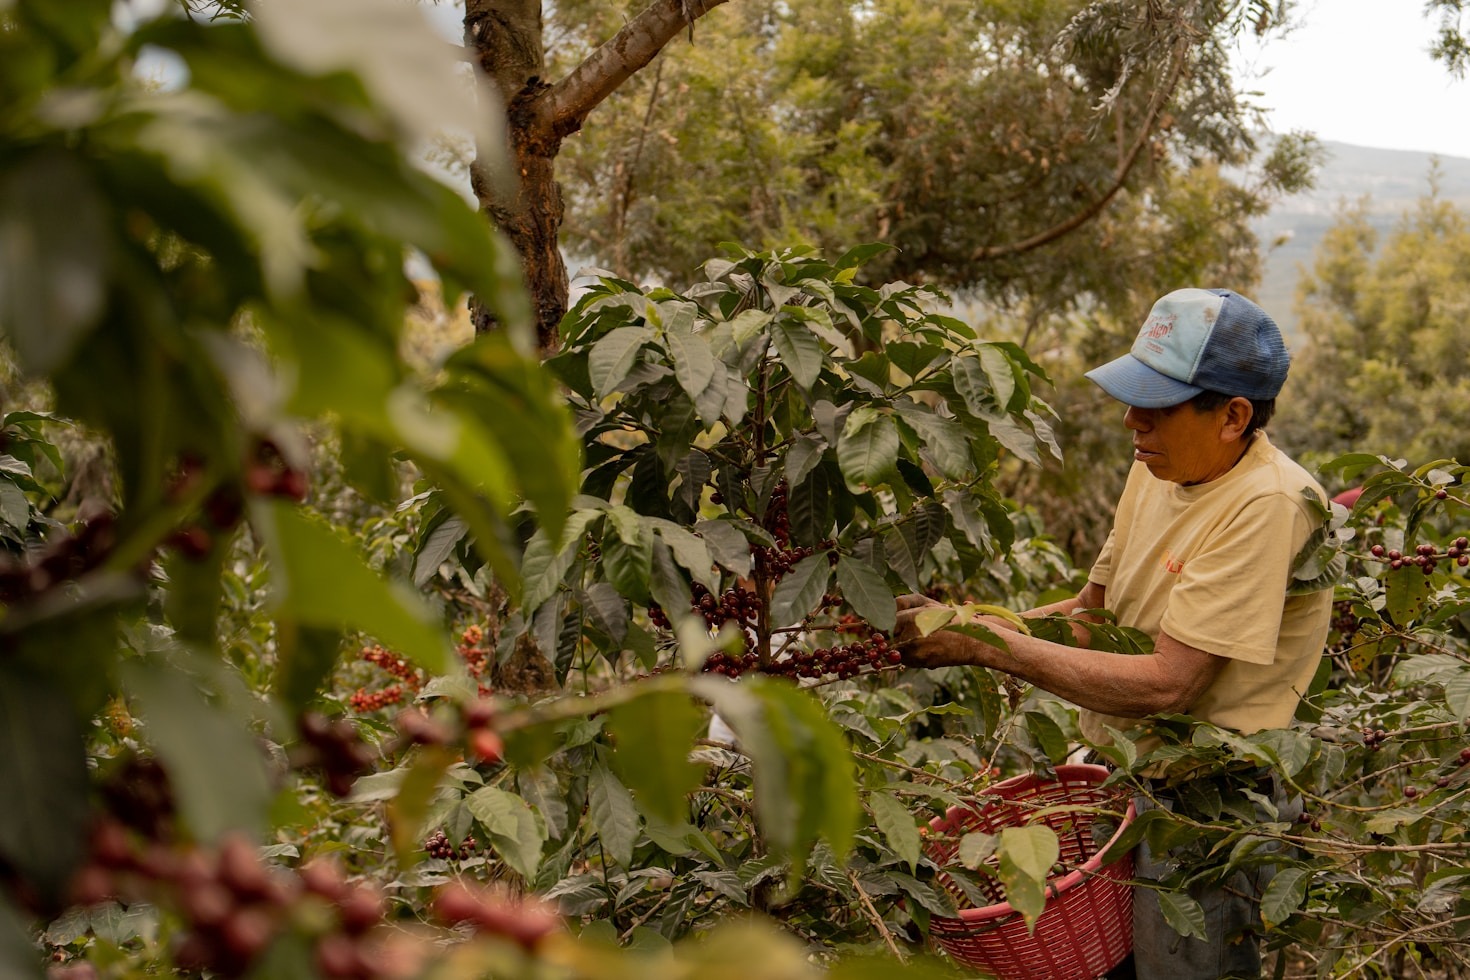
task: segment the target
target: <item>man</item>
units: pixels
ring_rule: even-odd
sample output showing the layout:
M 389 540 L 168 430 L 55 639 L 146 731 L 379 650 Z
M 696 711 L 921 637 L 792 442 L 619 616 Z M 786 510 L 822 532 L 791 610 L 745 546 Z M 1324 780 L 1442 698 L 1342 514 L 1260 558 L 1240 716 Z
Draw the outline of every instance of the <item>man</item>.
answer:
M 1325 502 L 1325 493 L 1307 473 L 1271 444 L 1264 430 L 1286 377 L 1289 357 L 1275 322 L 1253 302 L 1231 291 L 1189 288 L 1167 294 L 1154 305 L 1130 352 L 1086 375 L 1127 407 L 1123 423 L 1132 433 L 1135 461 L 1116 511 L 1113 529 L 1078 596 L 1022 615 L 1063 613 L 1085 621 L 1089 610 L 1108 609 L 1120 625 L 1142 630 L 1155 641 L 1151 655 L 1134 656 L 1079 649 L 1012 631 L 1005 634 L 1006 650 L 946 629 L 921 637 L 914 618 L 932 602 L 920 596 L 902 596 L 896 634 L 906 665 L 924 667 L 970 665 L 1000 669 L 1078 705 L 1083 735 L 1095 742 L 1107 742 L 1106 726 L 1125 731 L 1154 713 L 1183 713 L 1243 733 L 1288 725 L 1319 664 L 1330 620 L 1332 591 L 1289 596 L 1295 557 L 1320 523 L 1303 490 Z M 1206 907 L 1208 942 L 1178 936 L 1163 922 L 1154 890 L 1135 892 L 1135 965 L 1138 977 L 1150 980 L 1259 976 L 1261 957 L 1249 927 L 1259 921 L 1255 905 L 1227 889 L 1195 896 Z M 1156 860 L 1143 849 L 1138 864 L 1140 877 L 1164 874 L 1167 855 Z M 1081 622 L 1073 630 L 1084 648 L 1089 636 Z M 1003 619 L 986 619 L 992 628 L 1011 628 Z

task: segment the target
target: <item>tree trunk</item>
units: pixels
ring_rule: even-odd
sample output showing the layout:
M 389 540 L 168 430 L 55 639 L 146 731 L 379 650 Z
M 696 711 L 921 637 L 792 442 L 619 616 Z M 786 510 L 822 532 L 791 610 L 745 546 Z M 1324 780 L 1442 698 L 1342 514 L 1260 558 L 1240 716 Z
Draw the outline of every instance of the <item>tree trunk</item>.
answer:
M 557 347 L 559 322 L 567 309 L 569 282 L 558 241 L 563 215 L 563 200 L 553 169 L 563 139 L 579 130 L 587 114 L 630 76 L 643 68 L 683 29 L 692 33 L 693 21 L 727 0 L 655 0 L 568 75 L 553 84 L 545 78 L 542 7 L 539 0 L 465 0 L 465 42 L 476 63 L 494 85 L 506 107 L 512 173 L 504 181 L 483 152 L 472 166 L 472 185 L 481 208 L 518 251 L 535 313 L 539 346 L 549 352 Z M 476 333 L 494 328 L 493 316 L 478 302 L 471 310 Z
M 502 175 L 492 170 L 493 163 L 480 155 L 471 167 L 472 185 L 481 209 L 518 251 L 535 315 L 540 349 L 548 352 L 557 346 L 557 327 L 566 309 L 570 281 L 557 243 L 563 216 L 562 196 L 554 174 L 554 162 L 561 140 L 539 116 L 545 111 L 542 97 L 546 91 L 542 12 L 539 0 L 467 0 L 465 11 L 465 40 L 484 75 L 493 82 L 506 108 L 511 174 Z M 477 334 L 494 328 L 494 317 L 478 301 L 472 308 L 472 318 Z

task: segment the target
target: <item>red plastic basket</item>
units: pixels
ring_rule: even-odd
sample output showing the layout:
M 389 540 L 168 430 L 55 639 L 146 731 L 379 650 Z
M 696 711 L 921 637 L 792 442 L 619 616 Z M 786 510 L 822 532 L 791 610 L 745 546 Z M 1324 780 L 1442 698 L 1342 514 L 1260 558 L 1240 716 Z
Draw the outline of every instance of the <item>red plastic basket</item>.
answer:
M 991 833 L 1040 821 L 1058 833 L 1061 860 L 1074 871 L 1048 881 L 1046 907 L 1029 934 L 1023 917 L 1004 901 L 999 883 L 987 877 L 977 885 L 996 903 L 977 909 L 948 874 L 941 872 L 937 880 L 959 907 L 959 918 L 931 917 L 930 934 L 954 959 L 1005 980 L 1089 980 L 1107 972 L 1125 958 L 1132 948 L 1132 854 L 1103 867 L 1091 830 L 1095 813 L 1067 807 L 1104 807 L 1121 803 L 1119 787 L 1101 788 L 1109 770 L 1096 765 L 1065 765 L 1057 767 L 1055 780 L 1030 774 L 1014 777 L 987 789 L 984 795 L 998 797 L 979 809 L 956 807 L 930 823 L 931 832 L 945 836 L 926 845 L 927 855 L 942 868 L 951 861 L 964 834 L 978 831 Z M 1113 840 L 1133 821 L 1135 814 L 1131 800 Z

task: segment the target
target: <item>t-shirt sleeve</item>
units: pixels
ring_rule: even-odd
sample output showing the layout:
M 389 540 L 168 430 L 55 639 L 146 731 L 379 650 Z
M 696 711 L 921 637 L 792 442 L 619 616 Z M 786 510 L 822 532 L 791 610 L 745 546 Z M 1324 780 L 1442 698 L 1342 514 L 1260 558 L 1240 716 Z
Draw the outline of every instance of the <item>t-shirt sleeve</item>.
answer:
M 1116 532 L 1110 529 L 1108 536 L 1089 572 L 1087 577 L 1088 581 L 1104 587 L 1108 586 L 1111 581 L 1111 577 L 1114 537 Z
M 1295 557 L 1312 531 L 1312 518 L 1285 493 L 1273 493 L 1252 500 L 1205 542 L 1204 547 L 1187 561 L 1171 593 L 1160 626 L 1164 634 L 1211 654 L 1266 665 L 1275 660 L 1286 594 Z

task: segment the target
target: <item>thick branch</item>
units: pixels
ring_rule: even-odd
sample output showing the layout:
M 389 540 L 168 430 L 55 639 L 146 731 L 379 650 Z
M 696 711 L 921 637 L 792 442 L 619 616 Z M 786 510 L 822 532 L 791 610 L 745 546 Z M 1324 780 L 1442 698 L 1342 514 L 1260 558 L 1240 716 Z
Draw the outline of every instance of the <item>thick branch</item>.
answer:
M 588 113 L 629 78 L 648 64 L 675 35 L 725 0 L 656 0 L 628 23 L 615 36 L 601 46 L 542 97 L 553 135 L 559 138 L 578 131 Z
M 1182 75 L 1188 49 L 1188 43 L 1182 39 L 1175 44 L 1174 56 L 1167 82 L 1156 91 L 1144 121 L 1132 146 L 1115 171 L 1113 182 L 1104 193 L 1081 211 L 1064 221 L 1029 238 L 1003 245 L 981 247 L 972 254 L 973 260 L 980 261 L 1027 252 L 1047 244 L 1062 237 L 1096 217 L 1121 190 L 1153 132 L 1161 110 L 1173 93 Z

